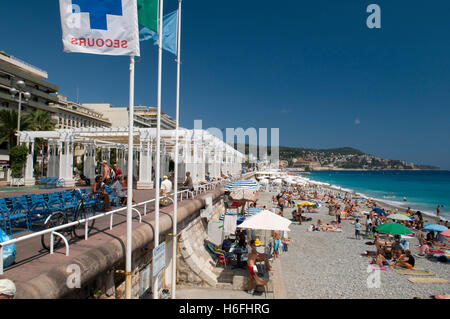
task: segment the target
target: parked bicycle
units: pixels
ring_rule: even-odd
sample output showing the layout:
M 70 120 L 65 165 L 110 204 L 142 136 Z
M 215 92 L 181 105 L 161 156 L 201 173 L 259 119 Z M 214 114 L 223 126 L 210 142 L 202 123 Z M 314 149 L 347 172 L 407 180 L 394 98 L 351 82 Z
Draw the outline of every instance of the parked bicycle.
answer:
M 89 197 L 89 194 L 83 194 L 79 189 L 75 189 L 72 194 L 74 199 L 78 199 L 77 205 L 67 210 L 58 210 L 49 215 L 44 222 L 43 228 L 48 229 L 69 223 L 75 221 L 82 220 L 88 217 L 95 215 L 95 211 L 90 204 L 96 201 L 92 201 Z M 77 225 L 57 230 L 57 232 L 67 238 L 77 238 L 82 239 L 85 235 L 85 223 L 80 223 Z M 48 233 L 41 236 L 41 243 L 43 248 L 50 251 L 51 233 Z M 53 234 L 54 238 L 54 247 L 58 247 L 61 244 L 62 238 Z M 88 221 L 88 235 L 94 227 L 95 220 Z

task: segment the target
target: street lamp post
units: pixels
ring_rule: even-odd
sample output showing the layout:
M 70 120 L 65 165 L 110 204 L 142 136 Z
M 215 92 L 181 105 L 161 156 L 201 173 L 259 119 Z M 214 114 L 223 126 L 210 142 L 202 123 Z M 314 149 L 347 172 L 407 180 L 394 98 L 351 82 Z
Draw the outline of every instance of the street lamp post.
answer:
M 21 132 L 20 131 L 20 122 L 21 114 L 22 94 L 26 102 L 30 99 L 31 95 L 28 91 L 24 91 L 25 87 L 25 82 L 21 80 L 20 80 L 15 83 L 18 88 L 13 87 L 10 89 L 10 93 L 13 98 L 18 94 L 19 95 L 18 100 L 18 114 L 17 133 Z M 19 145 L 19 137 L 17 137 L 17 145 Z

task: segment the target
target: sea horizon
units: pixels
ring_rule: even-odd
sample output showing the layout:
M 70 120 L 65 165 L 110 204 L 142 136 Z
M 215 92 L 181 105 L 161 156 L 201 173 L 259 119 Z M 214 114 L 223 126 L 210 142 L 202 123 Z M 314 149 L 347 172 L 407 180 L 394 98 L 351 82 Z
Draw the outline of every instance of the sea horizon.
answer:
M 450 170 L 367 170 L 347 170 L 313 171 L 308 171 L 307 177 L 315 181 L 322 182 L 330 184 L 330 187 L 339 188 L 345 191 L 357 193 L 372 199 L 383 202 L 390 205 L 405 209 L 409 207 L 414 211 L 418 210 L 427 215 L 436 217 L 436 211 L 437 205 L 441 205 L 440 213 L 439 217 L 443 220 L 450 220 Z M 305 171 L 300 171 L 292 170 L 289 172 L 305 173 Z

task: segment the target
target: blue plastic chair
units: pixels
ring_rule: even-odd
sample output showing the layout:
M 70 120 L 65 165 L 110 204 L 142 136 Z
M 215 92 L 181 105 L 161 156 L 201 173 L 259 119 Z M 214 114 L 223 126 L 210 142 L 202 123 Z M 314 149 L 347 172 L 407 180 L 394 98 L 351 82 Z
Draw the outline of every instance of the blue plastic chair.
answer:
M 43 194 L 32 194 L 31 197 L 31 207 L 29 215 L 30 215 L 30 222 L 32 226 L 35 221 L 39 222 L 43 220 L 44 219 L 49 215 L 50 211 L 46 200 L 45 199 Z
M 78 205 L 78 200 L 73 196 L 71 192 L 67 191 L 66 192 L 62 192 L 60 193 L 61 197 L 61 200 L 65 210 L 69 213 L 73 213 Z
M 55 187 L 62 186 L 60 187 L 64 187 L 65 185 L 65 180 L 61 178 L 61 179 L 56 178 Z
M 49 177 L 47 180 L 47 186 L 52 187 L 56 187 L 58 181 L 58 177 Z
M 3 198 L 1 198 L 0 201 L 0 223 L 1 227 L 6 234 L 7 226 L 7 219 L 9 211 L 9 209 L 6 204 L 6 200 Z
M 8 219 L 9 233 L 12 234 L 23 232 L 23 231 L 16 232 L 12 233 L 14 228 L 26 226 L 26 230 L 30 230 L 29 208 L 28 199 L 26 195 L 19 197 L 14 197 L 12 200 L 13 208 L 9 211 L 8 215 Z
M 55 193 L 48 193 L 48 199 L 47 203 L 49 211 L 49 213 L 52 213 L 59 210 L 64 210 L 64 208 L 61 200 L 59 197 L 58 193 L 54 192 Z
M 98 197 L 92 194 L 86 189 L 80 189 L 80 192 L 76 190 L 73 192 L 73 196 L 77 201 L 81 200 L 81 197 L 83 197 L 84 202 L 84 206 L 93 208 L 94 210 L 98 207 L 99 201 Z

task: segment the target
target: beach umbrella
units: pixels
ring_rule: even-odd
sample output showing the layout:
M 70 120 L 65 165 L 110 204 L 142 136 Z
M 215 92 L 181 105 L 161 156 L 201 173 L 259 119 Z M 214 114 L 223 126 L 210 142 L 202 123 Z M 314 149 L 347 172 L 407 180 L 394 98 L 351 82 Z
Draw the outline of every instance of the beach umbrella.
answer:
M 442 225 L 436 224 L 426 224 L 424 228 L 425 231 L 429 231 L 442 232 L 447 230 L 448 228 Z
M 240 180 L 230 183 L 223 188 L 227 191 L 239 190 L 248 189 L 257 190 L 259 189 L 259 185 L 254 181 L 248 180 Z
M 382 214 L 380 215 L 386 216 L 386 212 L 382 209 L 378 207 L 374 207 L 372 210 L 376 212 L 378 214 Z
M 400 214 L 392 214 L 394 215 L 389 215 L 387 218 L 395 220 L 399 220 L 408 221 L 412 219 L 407 216 Z
M 262 211 L 262 209 L 261 208 L 251 207 L 244 210 L 246 211 L 244 212 L 249 213 L 258 213 Z
M 291 230 L 287 227 L 292 223 L 289 219 L 285 218 L 266 210 L 264 210 L 259 213 L 253 216 L 247 218 L 243 223 L 239 225 L 240 228 L 262 230 L 272 230 L 289 231 Z
M 396 223 L 386 223 L 381 225 L 380 225 L 375 228 L 376 231 L 381 233 L 385 233 L 397 235 L 406 235 L 414 233 L 411 230 L 404 226 L 400 224 Z
M 231 191 L 229 197 L 236 201 L 254 201 L 257 199 L 255 193 L 254 195 L 254 190 L 248 189 L 243 189 L 241 190 L 235 190 Z
M 446 237 L 450 237 L 450 230 L 448 229 L 444 231 L 441 233 L 441 235 Z
M 272 184 L 278 184 L 278 185 L 282 183 L 282 180 L 280 179 L 276 179 L 272 181 Z
M 261 179 L 259 182 L 260 185 L 268 185 L 269 181 L 266 179 Z

